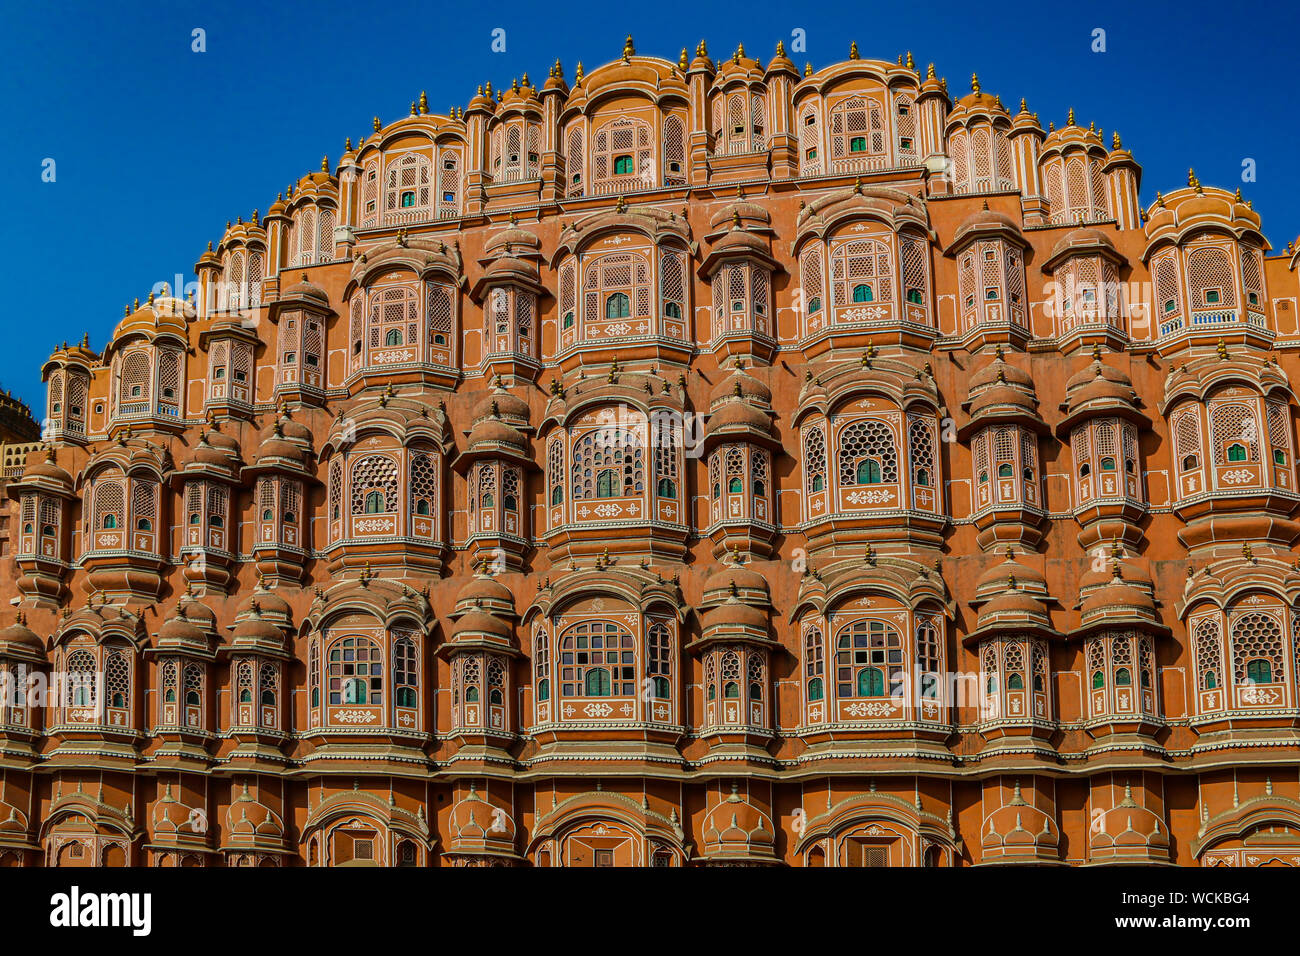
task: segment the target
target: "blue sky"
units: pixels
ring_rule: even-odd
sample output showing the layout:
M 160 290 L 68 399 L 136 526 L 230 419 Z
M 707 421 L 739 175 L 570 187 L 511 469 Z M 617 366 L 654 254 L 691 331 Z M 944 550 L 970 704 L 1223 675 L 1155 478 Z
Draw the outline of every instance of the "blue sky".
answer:
M 816 67 L 845 58 L 852 38 L 866 57 L 894 58 L 910 48 L 921 66 L 933 60 L 956 96 L 967 92 L 972 71 L 1011 108 L 1026 96 L 1031 109 L 1060 125 L 1072 105 L 1080 122 L 1119 131 L 1144 169 L 1142 198 L 1183 185 L 1192 165 L 1203 183 L 1241 189 L 1263 215 L 1265 232 L 1278 249 L 1300 232 L 1300 192 L 1294 182 L 1299 135 L 1291 103 L 1299 13 L 1282 3 L 996 3 L 631 3 L 626 0 L 599 4 L 359 2 L 66 2 L 8 2 L 0 16 L 0 91 L 6 139 L 0 195 L 11 216 L 0 237 L 6 292 L 0 382 L 43 414 L 39 367 L 54 346 L 89 332 L 92 346 L 101 349 L 127 302 L 180 272 L 187 277 L 208 240 L 218 241 L 226 221 L 268 207 L 278 191 L 370 129 L 371 118 L 400 119 L 423 88 L 435 113 L 466 103 L 480 82 L 501 86 L 525 71 L 540 81 L 558 56 L 571 80 L 577 60 L 589 68 L 616 58 L 629 31 L 640 53 L 673 57 L 705 38 L 715 59 L 744 42 L 747 53 L 769 59 L 777 41 L 803 29 L 808 51 L 791 55 Z M 206 53 L 191 52 L 193 29 L 206 30 Z M 506 30 L 506 52 L 492 52 L 492 30 Z M 1240 181 L 1245 158 L 1255 160 L 1256 182 Z M 1105 30 L 1106 53 L 1091 51 L 1096 29 Z M 46 159 L 55 160 L 55 182 L 41 181 Z

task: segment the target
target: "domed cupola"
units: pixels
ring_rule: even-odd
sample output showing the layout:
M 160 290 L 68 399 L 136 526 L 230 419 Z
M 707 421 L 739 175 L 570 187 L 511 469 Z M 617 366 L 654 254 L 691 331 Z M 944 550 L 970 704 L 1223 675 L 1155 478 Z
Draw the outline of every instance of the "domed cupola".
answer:
M 971 418 L 958 432 L 958 440 L 970 442 L 972 465 L 972 518 L 979 532 L 979 546 L 988 551 L 1009 542 L 1033 549 L 1040 543 L 1045 512 L 1038 438 L 1050 431 L 1038 412 L 1038 401 L 1031 375 L 1005 360 L 1000 345 L 993 360 L 970 378 L 968 398 L 964 405 Z
M 57 463 L 57 451 L 49 446 L 44 452 L 29 455 L 21 477 L 4 485 L 5 494 L 18 503 L 17 522 L 11 526 L 11 539 L 14 543 L 14 556 L 19 572 L 16 585 L 25 602 L 42 606 L 56 606 L 63 592 L 63 580 L 69 571 L 71 508 L 75 498 L 73 477 Z
M 1048 605 L 1055 603 L 1040 572 L 1016 560 L 1014 551 L 1008 546 L 1005 560 L 987 570 L 979 579 L 972 605 L 978 608 L 975 628 L 963 639 L 980 660 L 980 695 L 978 699 L 980 727 L 987 749 L 998 750 L 1004 737 L 1047 737 L 1056 725 L 1052 687 L 1052 647 L 1063 639 L 1061 633 L 1053 626 Z
M 527 525 L 527 481 L 529 474 L 535 470 L 528 433 L 532 432 L 527 401 L 506 391 L 498 376 L 491 392 L 475 406 L 472 425 L 468 433 L 465 449 L 453 462 L 452 468 L 464 476 L 467 484 L 469 561 L 474 565 L 491 560 L 496 573 L 520 569 L 530 534 Z
M 216 657 L 217 636 L 211 616 L 198 615 L 192 620 L 189 615 L 196 602 L 188 589 L 171 613 L 159 628 L 154 643 L 143 651 L 144 657 L 151 662 L 155 678 L 149 683 L 157 689 L 157 712 L 154 719 L 155 733 L 163 740 L 156 754 L 162 765 L 174 764 L 177 769 L 205 769 L 209 761 L 200 744 L 218 724 L 212 666 Z
M 41 707 L 31 705 L 30 691 L 43 685 L 40 675 L 45 672 L 47 663 L 45 643 L 28 625 L 26 612 L 19 610 L 10 624 L 0 629 L 0 675 L 5 686 L 4 720 L 0 721 L 0 739 L 17 769 L 20 759 L 35 765 L 38 759 L 33 744 L 40 729 Z
M 1118 540 L 1134 550 L 1143 537 L 1139 522 L 1148 509 L 1139 437 L 1149 426 L 1128 375 L 1102 361 L 1100 348 L 1094 345 L 1092 361 L 1067 381 L 1065 399 L 1061 406 L 1064 416 L 1055 429 L 1059 439 L 1070 444 L 1073 461 L 1074 516 L 1081 526 L 1078 542 L 1088 551 Z
M 513 662 L 520 654 L 513 629 L 517 617 L 511 592 L 487 573 L 485 568 L 468 582 L 457 595 L 447 642 L 437 652 L 448 661 L 452 674 L 452 731 L 467 749 L 462 759 L 491 761 L 509 759 L 504 752 L 513 738 L 516 721 L 513 704 L 516 698 L 512 668 Z
M 1000 97 L 982 91 L 977 76 L 972 75 L 972 92 L 957 101 L 947 116 L 946 129 L 948 151 L 951 161 L 952 190 L 957 194 L 1007 192 L 1016 189 L 1013 153 L 1008 140 L 1013 122 Z
M 1099 775 L 1089 802 L 1095 809 L 1095 822 L 1089 836 L 1088 858 L 1090 863 L 1136 865 L 1169 864 L 1172 860 L 1171 840 L 1167 822 L 1162 818 L 1160 788 L 1147 789 L 1141 782 L 1145 776 L 1138 774 L 1140 803 L 1135 799 L 1132 781 L 1125 782 L 1121 792 L 1113 774 L 1108 785 L 1104 783 L 1107 775 Z
M 1157 671 L 1157 646 L 1161 638 L 1167 637 L 1171 630 L 1160 621 L 1152 595 L 1147 589 L 1124 580 L 1121 562 L 1117 559 L 1111 561 L 1112 579 L 1106 584 L 1092 587 L 1078 605 L 1080 625 L 1069 633 L 1070 640 L 1081 640 L 1085 670 L 1088 731 L 1094 736 L 1122 734 L 1153 736 L 1163 723 Z
M 104 351 L 103 362 L 110 365 L 112 386 L 109 393 L 109 437 L 126 428 L 178 433 L 182 427 L 182 391 L 187 380 L 186 357 L 190 346 L 188 325 L 195 317 L 195 309 L 191 304 L 165 294 L 161 296 L 150 293 L 149 302 L 130 311 L 117 327 Z
M 200 587 L 204 593 L 213 592 L 224 595 L 230 583 L 234 558 L 239 551 L 237 509 L 242 467 L 239 444 L 234 438 L 221 432 L 219 424 L 214 422 L 210 429 L 203 431 L 185 462 L 168 476 L 172 488 L 180 493 L 183 536 L 179 554 L 185 562 L 185 579 Z
M 483 351 L 477 370 L 483 377 L 504 376 L 508 385 L 533 381 L 541 367 L 540 311 L 542 299 L 548 294 L 541 282 L 540 269 L 542 258 L 540 239 L 531 232 L 516 225 L 512 225 L 489 238 L 479 262 L 484 272 L 472 288 L 471 295 L 481 306 L 484 324 L 482 339 Z
M 276 330 L 273 351 L 275 366 L 275 395 L 277 404 L 286 402 L 296 405 L 320 405 L 324 403 L 326 383 L 326 328 L 335 313 L 325 289 L 309 279 L 307 272 L 300 272 L 292 284 L 288 284 L 279 297 L 270 303 L 268 318 Z
M 1173 446 L 1171 458 L 1176 514 L 1187 523 L 1179 531 L 1179 539 L 1195 554 L 1242 540 L 1288 548 L 1300 535 L 1295 516 L 1300 500 L 1297 490 L 1293 428 L 1294 393 L 1285 372 L 1274 358 L 1219 340 L 1214 352 L 1189 356 L 1186 361 L 1170 364 L 1159 409 L 1167 419 Z
M 701 637 L 687 646 L 700 660 L 704 675 L 703 692 L 704 736 L 710 741 L 710 758 L 748 762 L 760 756 L 772 733 L 772 667 L 781 646 L 771 635 L 771 604 L 766 581 L 758 571 L 742 566 L 739 552 L 704 582 L 703 597 L 699 604 Z
M 1113 351 L 1121 348 L 1129 339 L 1122 308 L 1120 276 L 1128 263 L 1105 231 L 1095 227 L 1081 227 L 1070 231 L 1056 243 L 1041 269 L 1052 278 L 1054 296 L 1049 303 L 1054 320 L 1054 329 L 1061 351 L 1069 354 L 1097 344 Z
M 741 360 L 735 370 L 712 389 L 703 445 L 709 476 L 710 523 L 707 532 L 714 542 L 714 557 L 738 550 L 763 558 L 769 555 L 776 532 L 775 513 L 776 498 L 774 461 L 781 447 L 773 431 L 770 387 L 746 371 Z
M 259 574 L 273 587 L 283 584 L 295 584 L 301 579 L 307 555 L 306 533 L 310 523 L 305 511 L 308 490 L 319 483 L 313 470 L 314 440 L 310 430 L 284 413 L 278 416 L 261 434 L 251 463 L 241 470 L 241 481 L 253 483 L 254 518 L 252 551 Z
M 403 228 L 396 237 L 357 251 L 343 295 L 348 321 L 348 387 L 354 395 L 362 388 L 386 384 L 421 383 L 439 388 L 453 389 L 461 377 L 460 332 L 460 298 L 466 282 L 459 242 L 442 239 L 411 238 Z
M 958 331 L 967 350 L 978 351 L 992 344 L 1006 345 L 1022 351 L 1032 334 L 1026 290 L 1025 253 L 1028 246 L 1018 221 L 1005 213 L 991 210 L 986 199 L 982 209 L 967 217 L 958 228 L 944 255 L 956 261 L 958 269 Z
M 723 207 L 711 216 L 709 233 L 703 237 L 708 249 L 700 268 L 700 275 L 711 284 L 712 294 L 711 342 L 721 365 L 743 357 L 762 364 L 769 364 L 776 347 L 776 318 L 772 291 L 774 274 L 782 268 L 771 255 L 772 230 L 770 213 L 754 202 L 741 200 Z
M 1070 109 L 1066 125 L 1058 129 L 1050 127 L 1039 154 L 1038 170 L 1048 201 L 1051 225 L 1079 225 L 1104 221 L 1112 218 L 1104 169 L 1110 157 L 1094 125 L 1084 127 L 1076 124 L 1074 110 Z
M 793 252 L 799 263 L 798 283 L 802 291 L 800 346 L 808 360 L 823 358 L 830 350 L 861 349 L 872 343 L 894 343 L 917 349 L 929 349 L 938 334 L 931 281 L 932 232 L 926 203 L 909 193 L 884 186 L 866 186 L 859 180 L 852 189 L 829 193 L 811 201 L 799 212 Z
M 445 484 L 450 435 L 447 416 L 441 402 L 433 403 L 423 388 L 398 393 L 391 385 L 378 394 L 354 404 L 349 413 L 336 419 L 319 453 L 328 473 L 328 541 L 324 548 L 334 570 L 344 567 L 356 569 L 369 562 L 377 567 L 434 569 L 441 567 L 444 538 L 444 501 L 451 500 Z
M 1165 195 L 1158 193 L 1145 225 L 1147 243 L 1142 256 L 1152 279 L 1156 328 L 1150 333 L 1160 354 L 1167 356 L 1194 346 L 1213 346 L 1218 339 L 1263 349 L 1270 349 L 1277 333 L 1266 310 L 1267 294 L 1263 254 L 1271 248 L 1261 231 L 1260 217 L 1239 194 L 1201 185 L 1194 172 L 1189 170 L 1188 187 Z
M 47 391 L 47 403 L 43 437 L 49 441 L 86 444 L 90 421 L 89 393 L 93 371 L 101 362 L 100 356 L 90 349 L 87 335 L 79 345 L 64 344 L 53 351 L 41 370 Z

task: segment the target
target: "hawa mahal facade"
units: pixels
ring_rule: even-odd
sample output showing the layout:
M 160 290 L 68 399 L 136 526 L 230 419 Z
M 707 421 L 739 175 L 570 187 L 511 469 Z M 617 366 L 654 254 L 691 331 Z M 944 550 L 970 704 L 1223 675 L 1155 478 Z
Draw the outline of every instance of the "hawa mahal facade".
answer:
M 979 88 L 957 98 L 931 69 L 858 57 L 813 71 L 786 57 L 640 56 L 629 40 L 620 58 L 595 70 L 480 89 L 465 107 L 432 114 L 423 97 L 226 232 L 198 258 L 196 295 L 153 294 L 129 307 L 104 348 L 64 344 L 46 362 L 45 441 L 10 472 L 0 671 L 19 690 L 0 704 L 0 863 L 22 866 L 633 865 L 935 866 L 1134 863 L 1230 866 L 1300 864 L 1300 571 L 1294 376 L 1300 374 L 1297 254 L 1272 251 L 1249 200 L 1195 179 L 1139 206 L 1140 167 L 1119 140 L 1070 116 L 1058 127 Z

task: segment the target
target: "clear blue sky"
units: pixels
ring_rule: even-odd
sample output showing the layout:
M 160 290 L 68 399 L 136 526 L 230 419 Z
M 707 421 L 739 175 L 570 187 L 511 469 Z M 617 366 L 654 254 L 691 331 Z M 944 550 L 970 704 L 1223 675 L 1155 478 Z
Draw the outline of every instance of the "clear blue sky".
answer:
M 852 38 L 865 56 L 891 59 L 911 48 L 919 65 L 934 61 L 955 95 L 965 94 L 972 71 L 1011 108 L 1024 96 L 1043 121 L 1063 122 L 1069 106 L 1107 132 L 1117 128 L 1144 169 L 1142 200 L 1184 184 L 1191 164 L 1203 183 L 1241 189 L 1263 215 L 1265 232 L 1277 248 L 1300 233 L 1297 122 L 1293 105 L 1299 13 L 1285 3 L 982 3 L 636 3 L 625 0 L 598 4 L 359 2 L 79 2 L 7 0 L 0 18 L 4 154 L 2 198 L 9 217 L 0 235 L 5 295 L 0 383 L 27 401 L 39 419 L 45 407 L 38 368 L 55 345 L 89 332 L 92 346 L 101 349 L 127 301 L 191 268 L 209 240 L 219 240 L 226 221 L 265 208 L 290 181 L 341 154 L 345 137 L 366 134 L 376 113 L 387 122 L 402 117 L 423 88 L 435 113 L 466 102 L 485 80 L 499 87 L 525 71 L 540 82 L 558 55 L 570 80 L 578 59 L 589 69 L 617 57 L 629 31 L 640 53 L 673 57 L 705 38 L 715 59 L 744 42 L 747 52 L 769 60 L 777 40 L 805 30 L 808 52 L 791 55 L 816 67 L 845 58 Z M 1256 160 L 1257 182 L 1241 183 L 1242 160 Z M 207 53 L 191 52 L 194 28 L 205 29 Z M 1092 53 L 1093 30 L 1106 30 L 1106 53 Z M 495 28 L 506 30 L 506 53 L 490 49 Z M 55 159 L 56 182 L 42 182 L 42 163 Z

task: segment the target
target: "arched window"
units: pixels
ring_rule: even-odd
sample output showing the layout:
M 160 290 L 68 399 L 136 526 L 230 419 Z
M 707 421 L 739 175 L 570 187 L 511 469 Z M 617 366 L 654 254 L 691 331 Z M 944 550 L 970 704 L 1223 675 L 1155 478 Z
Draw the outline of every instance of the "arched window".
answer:
M 651 692 L 656 699 L 668 699 L 670 695 L 671 661 L 671 636 L 667 625 L 661 622 L 654 622 L 647 631 L 647 676 L 651 681 Z
M 560 676 L 563 697 L 588 696 L 608 696 L 631 697 L 636 693 L 637 672 L 635 664 L 636 650 L 630 630 L 611 622 L 591 621 L 572 625 L 560 638 Z
M 897 466 L 897 450 L 892 430 L 883 422 L 872 418 L 852 423 L 841 431 L 839 441 L 839 466 L 840 480 L 843 485 L 886 483 L 892 483 L 898 481 Z
M 333 705 L 352 704 L 376 706 L 382 706 L 383 669 L 380 649 L 374 642 L 362 637 L 350 637 L 336 640 L 329 649 L 327 679 L 329 690 L 329 703 Z
M 623 293 L 614 293 L 607 297 L 605 305 L 605 317 L 609 319 L 624 318 L 630 316 L 630 304 L 629 297 Z
M 865 696 L 886 696 L 904 677 L 903 649 L 899 631 L 882 621 L 860 620 L 841 629 L 837 643 L 836 670 L 837 694 L 843 699 Z M 864 688 L 870 689 L 870 693 L 863 693 Z
M 414 643 L 409 637 L 402 637 L 395 642 L 393 647 L 394 659 L 394 677 L 395 699 L 397 707 L 413 708 L 417 706 L 418 681 L 416 663 L 416 651 Z

